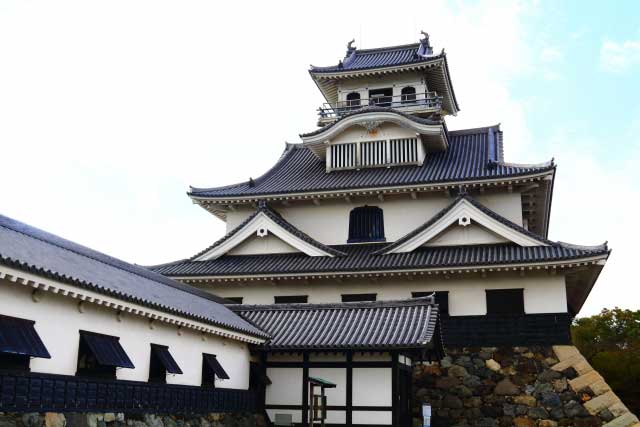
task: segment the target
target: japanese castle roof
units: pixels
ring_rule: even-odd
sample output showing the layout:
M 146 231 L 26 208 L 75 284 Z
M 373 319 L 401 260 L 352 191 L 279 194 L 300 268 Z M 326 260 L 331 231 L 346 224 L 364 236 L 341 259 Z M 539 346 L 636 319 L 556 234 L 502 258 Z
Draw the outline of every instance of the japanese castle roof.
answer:
M 0 264 L 20 270 L 43 276 L 102 294 L 215 326 L 261 338 L 267 338 L 266 334 L 234 313 L 222 304 L 224 300 L 211 294 L 173 280 L 142 267 L 133 265 L 7 217 L 0 215 Z
M 348 52 L 344 59 L 335 65 L 329 66 L 311 66 L 310 73 L 347 73 L 351 71 L 393 67 L 430 62 L 446 57 L 444 53 L 434 55 L 432 54 L 420 54 L 421 43 L 413 43 L 404 45 L 369 49 L 354 49 Z
M 276 164 L 261 177 L 237 184 L 222 187 L 204 188 L 192 188 L 188 194 L 195 200 L 206 200 L 222 202 L 232 202 L 238 200 L 249 200 L 289 195 L 358 191 L 373 189 L 450 184 L 455 185 L 476 182 L 489 182 L 498 180 L 544 174 L 554 170 L 556 166 L 551 162 L 534 165 L 522 165 L 505 163 L 503 157 L 502 131 L 496 126 L 453 131 L 448 132 L 449 147 L 446 151 L 428 153 L 422 166 L 399 166 L 384 168 L 334 171 L 327 173 L 325 161 L 319 158 L 308 148 L 301 144 L 289 144 Z
M 548 240 L 525 229 L 484 206 L 466 194 L 461 194 L 448 206 L 411 232 L 394 242 L 369 244 L 352 244 L 327 246 L 335 251 L 332 256 L 319 256 L 311 257 L 302 252 L 271 254 L 237 255 L 223 255 L 213 260 L 195 260 L 202 252 L 189 259 L 152 267 L 155 271 L 169 276 L 185 278 L 192 277 L 202 277 L 222 279 L 230 277 L 280 276 L 289 275 L 319 275 L 323 277 L 328 275 L 355 274 L 365 272 L 382 272 L 454 269 L 466 267 L 499 266 L 557 262 L 606 256 L 610 253 L 606 245 L 590 246 L 578 246 Z M 395 249 L 434 225 L 449 212 L 463 204 L 470 205 L 479 212 L 507 229 L 518 240 L 504 243 L 449 246 L 421 246 L 396 254 Z
M 271 350 L 339 350 L 344 349 L 357 350 L 408 349 L 431 348 L 437 355 L 442 353 L 442 345 L 438 328 L 438 307 L 430 296 L 410 300 L 321 304 L 234 305 L 230 307 L 236 312 L 270 334 L 272 338 L 264 346 Z

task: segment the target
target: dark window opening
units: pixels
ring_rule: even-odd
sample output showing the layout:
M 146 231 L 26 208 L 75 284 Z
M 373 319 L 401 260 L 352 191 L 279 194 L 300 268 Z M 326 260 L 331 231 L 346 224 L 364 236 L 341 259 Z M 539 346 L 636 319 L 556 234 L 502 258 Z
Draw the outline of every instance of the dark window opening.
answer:
M 116 379 L 116 368 L 120 367 L 125 368 L 135 368 L 130 359 L 120 344 L 118 337 L 106 335 L 85 331 L 80 331 L 80 337 L 77 368 L 76 376 L 111 379 Z
M 0 353 L 0 370 L 25 371 L 30 371 L 30 356 L 17 354 L 4 353 Z
M 225 297 L 224 299 L 226 300 L 225 304 L 243 304 L 243 297 Z
M 347 94 L 345 106 L 349 108 L 352 107 L 359 107 L 361 104 L 361 97 L 359 93 L 357 92 L 352 92 L 348 94 Z
M 151 344 L 149 377 L 149 382 L 153 383 L 166 384 L 166 374 L 182 374 L 182 371 L 169 351 L 169 347 L 155 344 Z
M 295 295 L 291 296 L 274 296 L 274 303 L 277 304 L 286 304 L 303 303 L 307 303 L 308 301 L 308 296 L 306 295 Z
M 404 87 L 401 91 L 401 102 L 404 103 L 408 103 L 415 102 L 416 98 L 416 89 L 411 86 L 407 86 L 409 87 Z
M 166 384 L 166 370 L 159 358 L 152 348 L 150 359 L 149 378 L 149 383 Z
M 76 376 L 111 379 L 116 379 L 116 366 L 106 366 L 99 363 L 97 358 L 90 349 L 86 342 L 81 337 L 80 343 Z
M 383 89 L 377 89 L 369 91 L 369 105 L 381 106 L 382 107 L 387 107 L 391 106 L 392 99 L 393 93 L 393 88 L 385 88 Z
M 367 205 L 355 208 L 350 212 L 349 231 L 348 243 L 375 242 L 385 241 L 383 214 L 382 208 Z
M 496 314 L 500 315 L 504 314 L 521 315 L 525 314 L 524 307 L 524 302 L 523 289 L 501 289 L 499 290 L 486 290 L 486 294 L 487 314 L 492 315 Z
M 449 291 L 435 291 L 435 298 L 435 303 L 438 304 L 439 314 L 442 316 L 449 316 Z M 412 298 L 417 298 L 429 296 L 434 294 L 434 291 L 421 291 L 419 292 L 412 292 Z
M 377 294 L 373 293 L 369 293 L 365 294 L 343 294 L 341 295 L 342 299 L 342 302 L 357 302 L 376 301 L 377 297 Z
M 203 352 L 202 374 L 202 386 L 209 388 L 215 388 L 215 380 L 216 376 L 221 379 L 229 379 L 228 375 L 221 365 L 217 359 L 215 355 L 204 353 Z
M 49 353 L 36 331 L 34 326 L 35 322 L 30 320 L 0 315 L 0 369 L 22 371 L 30 371 L 30 357 L 51 358 Z

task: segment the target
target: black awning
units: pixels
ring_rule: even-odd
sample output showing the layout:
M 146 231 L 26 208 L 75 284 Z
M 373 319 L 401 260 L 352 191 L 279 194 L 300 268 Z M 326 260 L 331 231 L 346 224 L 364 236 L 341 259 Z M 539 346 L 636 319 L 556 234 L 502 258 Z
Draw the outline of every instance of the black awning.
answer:
M 215 374 L 218 378 L 223 379 L 228 379 L 230 378 L 217 359 L 215 355 L 203 353 L 203 357 L 206 364 Z
M 0 315 L 0 352 L 5 353 L 43 358 L 51 358 L 50 354 L 36 331 L 34 327 L 34 321 Z
M 168 347 L 154 344 L 152 343 L 151 348 L 152 353 L 157 357 L 160 362 L 164 367 L 167 373 L 176 374 L 183 374 L 183 372 L 175 360 L 170 353 Z
M 127 368 L 135 368 L 132 362 L 119 342 L 119 338 L 114 336 L 105 335 L 86 331 L 80 331 L 81 336 L 100 365 L 107 366 Z

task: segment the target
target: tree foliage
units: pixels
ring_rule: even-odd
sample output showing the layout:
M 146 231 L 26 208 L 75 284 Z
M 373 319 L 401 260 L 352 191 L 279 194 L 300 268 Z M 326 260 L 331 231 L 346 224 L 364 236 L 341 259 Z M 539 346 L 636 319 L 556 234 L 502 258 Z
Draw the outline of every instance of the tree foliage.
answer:
M 589 317 L 575 319 L 572 328 L 573 342 L 593 367 L 604 377 L 606 381 L 625 403 L 632 412 L 640 413 L 640 310 L 634 311 L 615 308 L 611 310 L 604 308 L 600 314 Z

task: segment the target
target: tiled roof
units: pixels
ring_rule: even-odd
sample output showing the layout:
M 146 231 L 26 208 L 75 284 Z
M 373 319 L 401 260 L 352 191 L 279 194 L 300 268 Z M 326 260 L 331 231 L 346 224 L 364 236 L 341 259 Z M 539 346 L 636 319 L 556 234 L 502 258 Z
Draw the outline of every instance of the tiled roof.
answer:
M 290 233 L 321 250 L 336 256 L 341 256 L 346 254 L 342 252 L 319 242 L 297 228 L 284 219 L 281 215 L 268 206 L 265 202 L 261 201 L 258 205 L 258 209 L 251 215 L 230 232 L 207 248 L 191 257 L 190 260 L 194 260 L 206 253 L 219 246 L 239 232 L 241 230 L 260 213 L 263 213 Z
M 238 332 L 264 338 L 267 335 L 232 312 L 222 304 L 224 300 L 208 293 L 177 282 L 147 269 L 125 262 L 1 215 L 0 216 L 0 264 L 27 271 L 117 298 Z
M 424 297 L 411 300 L 329 304 L 302 304 L 247 306 L 241 305 L 233 306 L 232 309 L 271 335 L 272 339 L 264 345 L 270 350 L 301 350 L 305 349 L 324 350 L 357 349 L 366 350 L 391 349 L 397 348 L 412 349 L 431 347 L 436 351 L 441 351 L 442 346 L 437 328 L 438 309 L 432 297 Z
M 322 67 L 312 66 L 310 72 L 313 73 L 330 73 L 354 71 L 359 70 L 381 68 L 429 62 L 443 58 L 444 54 L 426 56 L 422 56 L 418 54 L 420 43 L 416 43 L 400 46 L 379 48 L 373 49 L 356 49 L 338 64 L 332 66 Z
M 604 246 L 579 248 L 559 243 L 548 246 L 538 246 L 524 247 L 514 244 L 496 244 L 443 247 L 420 247 L 408 253 L 379 255 L 375 253 L 388 246 L 383 243 L 333 246 L 348 255 L 340 257 L 311 257 L 301 253 L 246 255 L 226 255 L 211 261 L 193 261 L 187 260 L 151 267 L 156 271 L 167 276 L 184 277 L 218 277 L 262 275 L 273 276 L 285 274 L 297 274 L 301 275 L 385 271 L 421 270 L 475 266 L 522 264 L 583 259 L 595 256 L 608 254 L 608 249 Z
M 404 166 L 326 172 L 326 164 L 308 148 L 299 144 L 289 145 L 277 163 L 264 175 L 252 181 L 223 187 L 205 188 L 192 188 L 189 194 L 194 197 L 222 199 L 236 197 L 250 197 L 331 191 L 357 190 L 367 188 L 433 184 L 453 182 L 484 181 L 529 175 L 553 170 L 555 167 L 552 162 L 540 165 L 513 165 L 502 162 L 502 133 L 497 125 L 492 127 L 454 131 L 448 131 L 449 148 L 443 152 L 428 153 L 423 164 L 419 166 Z

